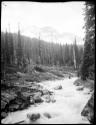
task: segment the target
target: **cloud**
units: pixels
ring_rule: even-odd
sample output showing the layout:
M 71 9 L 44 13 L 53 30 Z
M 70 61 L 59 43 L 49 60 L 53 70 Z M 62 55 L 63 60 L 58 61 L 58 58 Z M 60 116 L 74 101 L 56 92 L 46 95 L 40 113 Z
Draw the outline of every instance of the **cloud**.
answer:
M 20 23 L 20 28 L 21 26 L 22 33 L 31 36 L 29 37 L 34 36 L 38 37 L 39 32 L 40 32 L 42 36 L 43 33 L 43 36 L 47 34 L 48 37 L 52 38 L 53 35 L 55 40 L 56 39 L 57 39 L 65 36 L 61 35 L 64 32 L 66 32 L 77 35 L 78 36 L 83 38 L 84 36 L 84 31 L 82 28 L 84 25 L 84 15 L 82 15 L 83 10 L 82 9 L 84 6 L 84 2 L 73 2 L 55 3 L 47 3 L 29 2 L 3 2 L 8 6 L 4 7 L 3 5 L 2 9 L 1 28 L 3 31 L 7 28 L 9 23 L 10 23 L 10 28 L 12 32 L 17 32 L 18 28 L 18 23 Z

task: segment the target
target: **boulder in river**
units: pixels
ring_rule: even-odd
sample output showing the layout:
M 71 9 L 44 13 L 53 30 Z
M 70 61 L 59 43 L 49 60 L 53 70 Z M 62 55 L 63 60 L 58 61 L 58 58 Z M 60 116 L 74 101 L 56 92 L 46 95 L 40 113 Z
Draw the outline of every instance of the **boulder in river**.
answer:
M 42 95 L 52 95 L 53 93 L 53 92 L 46 89 L 45 89 L 43 90 L 42 91 Z
M 35 103 L 39 103 L 43 102 L 42 97 L 41 99 L 41 94 L 40 93 L 36 93 L 33 97 L 33 98 L 35 102 Z
M 50 99 L 46 99 L 46 102 L 49 103 L 52 101 Z
M 80 86 L 82 84 L 80 82 L 76 82 L 74 83 L 76 86 Z
M 82 87 L 78 87 L 77 90 L 80 91 L 84 90 L 84 89 L 83 85 Z
M 27 118 L 31 121 L 29 122 L 33 122 L 39 119 L 40 118 L 40 114 L 38 113 L 36 114 L 27 114 Z
M 52 103 L 55 103 L 56 102 L 55 98 L 53 101 L 52 99 Z
M 43 95 L 45 95 L 49 94 L 49 91 L 46 89 L 42 91 L 43 93 Z
M 59 90 L 63 88 L 61 87 L 63 86 L 59 85 L 54 88 L 55 90 Z
M 51 115 L 49 113 L 45 112 L 43 115 L 49 119 L 50 117 L 51 119 Z
M 50 95 L 45 95 L 42 97 L 45 102 L 50 103 L 51 101 Z
M 45 102 L 50 103 L 50 102 L 55 103 L 56 101 L 53 96 L 48 95 L 44 95 L 43 98 Z
M 31 104 L 35 104 L 35 101 L 31 95 L 30 97 L 30 102 Z

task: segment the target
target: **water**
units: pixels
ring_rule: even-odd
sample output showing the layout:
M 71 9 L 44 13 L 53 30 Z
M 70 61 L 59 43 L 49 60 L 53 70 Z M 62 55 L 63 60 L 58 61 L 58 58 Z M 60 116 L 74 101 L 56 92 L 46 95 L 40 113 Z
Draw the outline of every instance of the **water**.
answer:
M 54 97 L 56 100 L 56 102 L 55 103 L 49 102 L 51 103 L 47 103 L 45 102 L 36 106 L 32 105 L 27 109 L 22 111 L 17 111 L 9 114 L 6 118 L 2 120 L 2 123 L 9 124 L 15 123 L 21 121 L 25 120 L 24 121 L 22 124 L 24 123 L 28 124 L 30 122 L 27 117 L 26 117 L 28 113 L 40 113 L 40 119 L 34 122 L 31 122 L 31 124 L 82 124 L 80 123 L 86 124 L 90 124 L 88 120 L 85 118 L 81 116 L 81 112 L 83 109 L 88 100 L 91 96 L 91 94 L 84 94 L 90 90 L 86 89 L 82 90 L 84 91 L 77 91 L 77 86 L 73 85 L 74 81 L 78 78 L 76 77 L 70 79 L 66 78 L 61 80 L 49 81 L 45 81 L 37 84 L 41 84 L 42 85 L 49 90 L 53 91 L 54 93 Z M 53 89 L 58 85 L 62 85 L 62 89 L 58 90 Z M 50 118 L 49 118 L 44 115 L 45 113 L 49 114 L 52 117 Z

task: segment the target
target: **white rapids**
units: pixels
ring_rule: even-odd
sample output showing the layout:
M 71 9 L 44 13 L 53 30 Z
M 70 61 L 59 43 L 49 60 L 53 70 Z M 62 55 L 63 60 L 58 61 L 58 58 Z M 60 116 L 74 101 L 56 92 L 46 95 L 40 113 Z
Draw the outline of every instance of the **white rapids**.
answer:
M 24 121 L 24 122 L 20 124 L 24 124 L 23 123 L 29 124 L 29 121 L 27 117 L 26 117 L 28 113 L 40 113 L 40 117 L 37 121 L 33 122 L 30 123 L 33 124 L 90 124 L 88 120 L 85 117 L 81 116 L 81 112 L 83 109 L 88 100 L 91 96 L 91 94 L 86 94 L 89 90 L 85 88 L 81 91 L 77 91 L 77 89 L 78 87 L 73 84 L 77 77 L 74 77 L 70 79 L 66 78 L 61 80 L 47 81 L 46 81 L 39 83 L 37 83 L 43 85 L 45 89 L 46 88 L 54 92 L 54 97 L 56 101 L 55 103 L 50 102 L 50 103 L 43 102 L 43 103 L 35 105 L 32 105 L 27 109 L 20 111 L 18 111 L 10 113 L 9 114 L 6 118 L 2 120 L 2 123 L 5 124 L 12 124 L 16 123 L 20 121 Z M 62 89 L 58 90 L 56 90 L 53 88 L 59 85 L 63 86 L 62 87 Z M 52 117 L 50 118 L 45 117 L 44 113 L 47 113 Z

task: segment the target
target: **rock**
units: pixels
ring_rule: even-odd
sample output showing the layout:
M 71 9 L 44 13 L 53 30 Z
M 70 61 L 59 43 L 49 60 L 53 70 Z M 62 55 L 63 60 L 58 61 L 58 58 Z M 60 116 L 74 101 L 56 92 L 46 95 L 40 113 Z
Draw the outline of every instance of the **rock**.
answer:
M 80 82 L 76 82 L 75 84 L 76 86 L 80 86 L 82 84 Z
M 33 95 L 33 99 L 35 102 L 36 103 L 44 102 L 43 101 L 41 97 L 41 93 L 37 92 L 39 93 L 35 93 L 34 97 Z
M 39 72 L 45 72 L 45 71 L 42 67 L 38 66 L 35 66 L 34 69 Z
M 35 99 L 35 103 L 40 103 L 44 101 L 40 98 L 42 97 L 36 96 L 35 95 L 34 101 Z
M 71 75 L 69 75 L 69 80 L 71 77 Z
M 44 113 L 44 116 L 48 118 L 48 119 L 52 117 L 51 116 L 49 113 Z
M 49 95 L 53 95 L 54 92 L 50 91 L 49 90 Z
M 5 118 L 8 114 L 5 112 L 1 112 L 1 118 Z
M 11 112 L 24 109 L 27 107 L 28 107 L 28 106 L 30 103 L 30 101 L 28 97 L 24 97 L 21 93 L 21 95 L 16 97 L 15 99 L 11 100 L 7 106 L 8 107 L 8 111 L 13 111 Z
M 23 102 L 24 103 L 20 104 L 18 109 L 21 110 L 26 109 L 28 106 L 28 104 Z
M 38 90 L 39 89 L 38 86 L 32 86 L 31 89 L 34 90 Z
M 81 115 L 87 117 L 87 118 L 90 122 L 91 123 L 93 124 L 94 122 L 94 92 L 91 97 L 88 101 L 83 110 L 81 113 Z
M 42 98 L 44 99 L 48 99 L 49 97 L 49 95 L 43 95 Z
M 12 93 L 3 92 L 1 95 L 3 100 L 8 103 L 12 100 L 16 98 L 16 94 Z
M 50 96 L 51 102 L 54 103 L 56 102 L 56 99 L 55 101 L 54 96 Z
M 44 101 L 48 103 L 52 101 L 51 100 L 50 95 L 44 95 L 43 97 Z
M 91 87 L 90 92 L 93 92 L 93 89 Z
M 46 99 L 46 102 L 49 103 L 52 101 L 50 99 Z
M 90 94 L 90 92 L 86 92 L 83 94 L 88 95 Z
M 52 95 L 53 93 L 53 92 L 46 89 L 45 89 L 43 90 L 42 91 L 42 95 Z
M 42 93 L 40 92 L 36 92 L 36 94 L 34 95 L 42 96 Z
M 53 89 L 58 90 L 62 89 L 62 87 L 63 86 L 59 85 Z
M 35 104 L 35 101 L 31 95 L 30 97 L 30 102 L 31 104 Z
M 52 102 L 53 103 L 57 101 L 53 98 L 53 96 L 48 95 L 44 95 L 43 97 L 44 101 L 48 103 Z
M 7 103 L 5 101 L 1 100 L 1 110 L 4 109 Z
M 80 91 L 84 90 L 84 87 L 81 87 L 77 88 L 78 91 Z
M 9 107 L 9 111 L 13 112 L 15 109 L 15 105 L 10 105 Z M 19 105 L 18 106 L 19 108 Z
M 40 118 L 40 114 L 38 113 L 36 114 L 27 114 L 27 118 L 32 122 L 33 121 L 35 121 Z
M 55 103 L 57 101 L 54 99 L 53 98 L 52 103 Z
M 30 100 L 30 96 L 33 96 L 33 92 L 27 91 L 26 92 L 22 92 L 23 97 L 21 98 L 24 100 L 28 100 L 28 97 Z
M 48 95 L 50 93 L 48 92 L 50 91 L 46 90 L 41 91 L 43 92 L 43 95 Z

